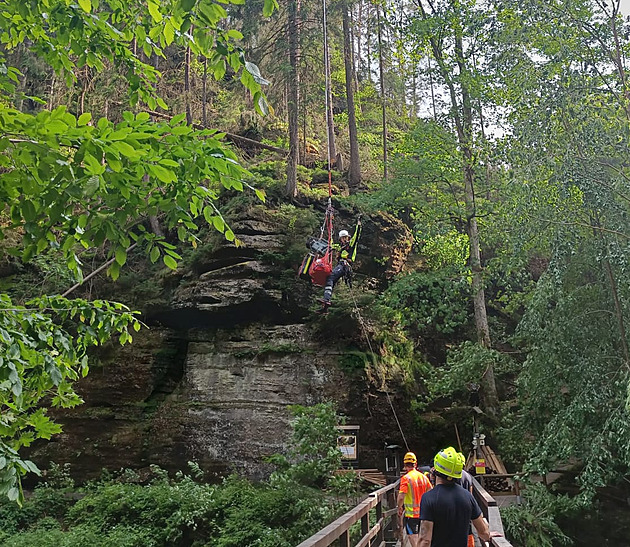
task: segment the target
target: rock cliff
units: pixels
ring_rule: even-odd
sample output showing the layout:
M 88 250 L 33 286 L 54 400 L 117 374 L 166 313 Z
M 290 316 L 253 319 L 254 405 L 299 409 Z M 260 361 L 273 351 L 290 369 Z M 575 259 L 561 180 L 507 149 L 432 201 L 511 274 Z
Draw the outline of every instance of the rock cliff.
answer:
M 206 249 L 173 273 L 149 280 L 162 297 L 160 304 L 137 301 L 148 327 L 136 334 L 133 345 L 122 348 L 110 347 L 99 356 L 102 366 L 96 366 L 79 387 L 86 403 L 79 408 L 58 413 L 65 430 L 51 442 L 37 444 L 30 455 L 45 468 L 47 461 L 70 462 L 72 473 L 82 480 L 100 475 L 101 469 L 145 468 L 154 463 L 169 470 L 184 469 L 187 461 L 196 460 L 211 478 L 239 468 L 256 479 L 270 472 L 264 457 L 283 450 L 290 430 L 288 404 L 306 405 L 334 398 L 350 423 L 361 424 L 361 466 L 370 467 L 381 465 L 383 442 L 401 442 L 385 396 L 369 385 L 362 374 L 345 375 L 338 362 L 350 350 L 364 344 L 355 314 L 340 312 L 342 328 L 332 328 L 311 312 L 321 291 L 294 277 L 306 240 L 314 226 L 313 215 L 305 221 L 306 210 L 291 206 L 275 209 L 257 206 L 232 214 L 231 226 L 239 242 L 238 246 L 208 234 Z M 356 293 L 381 284 L 401 270 L 411 247 L 410 231 L 392 217 L 383 215 L 366 220 L 356 268 L 360 278 Z M 335 292 L 347 295 L 348 287 L 339 285 Z M 112 285 L 102 285 L 100 297 L 109 289 L 116 291 Z

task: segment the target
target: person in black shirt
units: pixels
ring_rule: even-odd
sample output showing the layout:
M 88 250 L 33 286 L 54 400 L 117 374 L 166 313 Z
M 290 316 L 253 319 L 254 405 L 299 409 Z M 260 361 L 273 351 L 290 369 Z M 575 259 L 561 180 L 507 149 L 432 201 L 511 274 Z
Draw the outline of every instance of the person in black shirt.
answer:
M 461 478 L 463 464 L 458 454 L 454 448 L 450 447 L 441 451 L 435 456 L 434 463 L 436 486 L 422 496 L 420 511 L 421 526 L 419 547 L 467 547 L 469 525 L 471 521 L 475 527 L 481 540 L 485 542 L 489 541 L 491 536 L 486 522 L 477 503 L 470 492 L 455 483 L 455 479 Z

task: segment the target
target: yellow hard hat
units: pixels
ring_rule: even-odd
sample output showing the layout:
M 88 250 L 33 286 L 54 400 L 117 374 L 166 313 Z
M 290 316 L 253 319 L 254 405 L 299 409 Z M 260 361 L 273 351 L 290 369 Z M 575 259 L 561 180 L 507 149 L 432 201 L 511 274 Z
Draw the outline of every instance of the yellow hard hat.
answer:
M 463 462 L 456 450 L 452 447 L 445 448 L 436 454 L 434 461 L 434 466 L 436 471 L 450 478 L 461 478 L 462 474 Z
M 407 452 L 404 457 L 403 461 L 405 464 L 409 463 L 413 464 L 417 464 L 417 460 L 416 455 L 412 452 Z

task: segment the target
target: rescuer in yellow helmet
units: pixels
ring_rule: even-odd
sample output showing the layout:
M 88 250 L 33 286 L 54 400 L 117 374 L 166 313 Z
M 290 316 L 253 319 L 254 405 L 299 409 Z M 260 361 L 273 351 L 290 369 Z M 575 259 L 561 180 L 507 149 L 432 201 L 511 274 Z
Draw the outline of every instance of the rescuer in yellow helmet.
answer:
M 426 475 L 417 470 L 417 460 L 416 455 L 412 452 L 408 452 L 404 457 L 403 462 L 406 473 L 401 479 L 399 492 L 397 500 L 399 518 L 402 518 L 402 528 L 409 538 L 410 545 L 413 547 L 418 547 L 420 520 L 420 503 L 423 495 L 432 488 L 431 484 Z
M 438 452 L 434 459 L 434 471 L 437 485 L 423 496 L 421 501 L 420 516 L 421 523 L 419 541 L 419 547 L 425 547 L 447 545 L 455 547 L 467 547 L 469 525 L 471 521 L 475 527 L 481 540 L 485 542 L 490 541 L 490 534 L 488 526 L 477 503 L 471 493 L 460 486 L 456 481 L 462 477 L 463 459 L 454 448 L 449 447 Z

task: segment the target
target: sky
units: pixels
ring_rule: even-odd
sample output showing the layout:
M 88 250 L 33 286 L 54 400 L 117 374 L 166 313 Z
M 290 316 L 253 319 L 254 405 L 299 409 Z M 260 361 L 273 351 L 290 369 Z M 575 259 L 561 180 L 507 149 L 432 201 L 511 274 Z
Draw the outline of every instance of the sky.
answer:
M 630 15 L 630 0 L 621 0 L 620 5 L 620 9 L 623 14 L 627 16 Z

